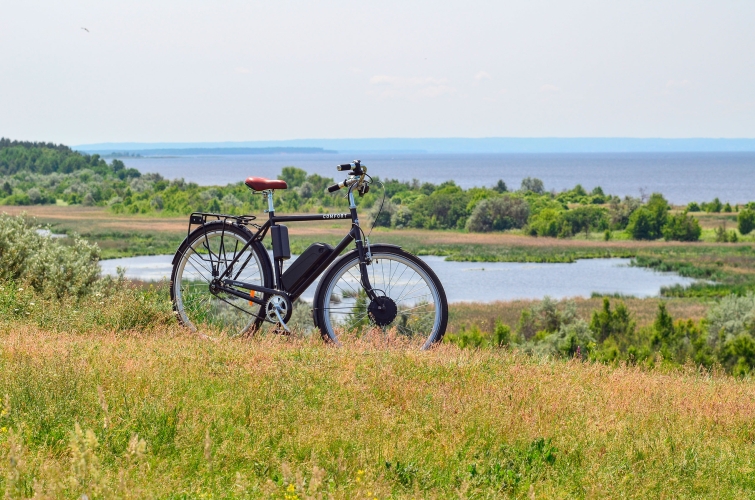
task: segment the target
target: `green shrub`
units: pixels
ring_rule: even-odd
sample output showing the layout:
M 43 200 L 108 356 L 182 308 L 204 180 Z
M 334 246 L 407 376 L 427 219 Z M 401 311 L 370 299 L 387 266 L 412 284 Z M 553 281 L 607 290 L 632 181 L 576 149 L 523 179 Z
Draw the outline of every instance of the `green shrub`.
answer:
M 718 226 L 715 230 L 715 241 L 722 243 L 735 243 L 739 240 L 736 232 L 732 230 L 727 232 L 725 224 Z
M 531 192 L 537 194 L 541 194 L 545 193 L 543 181 L 536 178 L 527 177 L 522 180 L 520 190 L 526 192 Z
M 40 293 L 59 298 L 70 295 L 80 297 L 86 294 L 89 288 L 97 281 L 100 270 L 98 264 L 100 253 L 99 247 L 89 243 L 74 234 L 72 244 L 62 244 L 57 240 L 37 234 L 38 225 L 22 216 L 12 217 L 2 213 L 0 217 L 0 280 L 27 283 Z
M 666 241 L 674 240 L 677 241 L 698 241 L 702 231 L 697 219 L 684 212 L 670 217 L 663 228 L 663 236 Z
M 554 237 L 558 236 L 561 229 L 562 220 L 560 216 L 563 211 L 551 208 L 546 208 L 530 217 L 528 225 L 528 230 L 529 234 L 544 237 Z
M 432 229 L 452 229 L 464 227 L 468 214 L 467 209 L 469 194 L 451 182 L 436 190 L 430 195 L 418 199 L 411 205 L 412 217 L 412 224 L 416 227 Z
M 511 195 L 502 195 L 504 196 L 486 199 L 478 202 L 467 222 L 466 226 L 469 231 L 480 232 L 500 231 L 514 228 L 518 229 L 523 227 L 526 223 L 529 216 L 529 204 L 522 198 Z
M 708 213 L 719 213 L 723 210 L 723 205 L 717 196 L 712 202 L 706 203 L 705 202 L 701 204 L 701 208 Z
M 560 213 L 562 236 L 568 236 L 583 232 L 588 236 L 591 230 L 604 230 L 608 228 L 608 217 L 607 210 L 601 207 L 589 206 L 582 206 Z
M 662 195 L 658 193 L 653 193 L 645 206 L 641 207 L 634 212 L 630 218 L 627 227 L 627 231 L 633 239 L 644 240 L 653 240 L 662 236 L 662 232 L 667 220 L 669 207 L 668 203 Z
M 687 212 L 700 212 L 700 207 L 697 202 L 693 202 L 688 203 L 687 208 L 686 207 Z
M 522 311 L 517 327 L 517 335 L 524 341 L 532 340 L 538 332 L 544 332 L 547 334 L 555 333 L 564 325 L 569 324 L 576 319 L 576 305 L 572 302 L 565 302 L 560 307 L 558 302 L 546 296 L 543 300 L 532 306 Z
M 749 234 L 755 227 L 755 210 L 749 208 L 745 208 L 740 211 L 738 217 L 738 228 L 739 232 L 743 235 Z

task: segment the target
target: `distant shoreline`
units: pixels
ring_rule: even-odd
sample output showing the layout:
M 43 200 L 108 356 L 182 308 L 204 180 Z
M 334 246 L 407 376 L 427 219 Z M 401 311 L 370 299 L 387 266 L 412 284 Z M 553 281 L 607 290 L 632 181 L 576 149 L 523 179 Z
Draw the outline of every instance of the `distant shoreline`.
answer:
M 676 139 L 658 138 L 494 138 L 377 138 L 355 139 L 302 139 L 270 141 L 137 143 L 133 142 L 85 144 L 74 146 L 73 149 L 88 153 L 110 154 L 116 152 L 124 152 L 154 155 L 230 154 L 321 153 L 351 152 L 394 153 L 500 153 L 636 153 L 755 152 L 755 138 L 680 138 Z

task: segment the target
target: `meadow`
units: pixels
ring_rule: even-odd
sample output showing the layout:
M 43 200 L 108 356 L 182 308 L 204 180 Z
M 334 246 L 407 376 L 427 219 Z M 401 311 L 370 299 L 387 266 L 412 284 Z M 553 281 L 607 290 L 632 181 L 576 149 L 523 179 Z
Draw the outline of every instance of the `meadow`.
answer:
M 507 350 L 463 350 L 449 344 L 427 353 L 409 352 L 399 345 L 361 342 L 336 350 L 313 338 L 264 335 L 250 340 L 206 339 L 169 326 L 151 330 L 96 328 L 75 332 L 32 326 L 21 321 L 0 326 L 0 390 L 4 396 L 0 432 L 3 473 L 0 485 L 8 498 L 210 498 L 609 498 L 686 497 L 742 498 L 751 494 L 755 469 L 752 421 L 755 414 L 755 388 L 750 381 L 690 367 L 672 370 L 613 367 L 576 360 L 540 359 Z

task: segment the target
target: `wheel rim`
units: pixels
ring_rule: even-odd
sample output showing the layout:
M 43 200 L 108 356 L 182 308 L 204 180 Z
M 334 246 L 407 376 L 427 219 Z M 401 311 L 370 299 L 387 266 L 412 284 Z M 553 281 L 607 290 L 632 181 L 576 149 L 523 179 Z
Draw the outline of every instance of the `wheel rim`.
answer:
M 241 253 L 246 241 L 244 237 L 228 230 L 223 231 L 218 229 L 206 233 L 192 242 L 190 247 L 184 252 L 179 261 L 174 284 L 174 289 L 177 311 L 182 323 L 195 331 L 205 328 L 225 331 L 232 336 L 247 333 L 255 323 L 260 313 L 261 306 L 248 300 L 221 292 L 214 294 L 209 288 L 212 281 L 212 266 L 217 269 L 218 275 L 223 273 L 236 256 L 241 254 L 230 277 L 236 280 L 263 286 L 263 276 L 259 259 L 251 246 Z
M 367 267 L 371 285 L 378 295 L 390 297 L 395 303 L 398 312 L 394 320 L 388 326 L 378 327 L 370 318 L 368 312 L 370 301 L 361 285 L 358 258 L 352 259 L 339 270 L 324 292 L 323 303 L 325 326 L 329 335 L 334 342 L 339 343 L 344 334 L 352 334 L 358 336 L 371 333 L 387 335 L 392 332 L 414 345 L 424 349 L 430 347 L 435 339 L 442 320 L 442 304 L 438 290 L 429 274 L 417 263 L 401 255 L 374 255 L 371 265 Z

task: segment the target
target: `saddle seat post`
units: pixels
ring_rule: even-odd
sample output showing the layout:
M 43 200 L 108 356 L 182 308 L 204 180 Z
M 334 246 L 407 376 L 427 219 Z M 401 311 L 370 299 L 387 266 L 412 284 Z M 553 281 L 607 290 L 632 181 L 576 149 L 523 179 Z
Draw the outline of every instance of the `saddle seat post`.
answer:
M 270 189 L 271 190 L 267 190 L 261 191 L 267 203 L 267 208 L 263 211 L 266 213 L 274 214 L 275 210 L 273 198 L 274 190 Z

